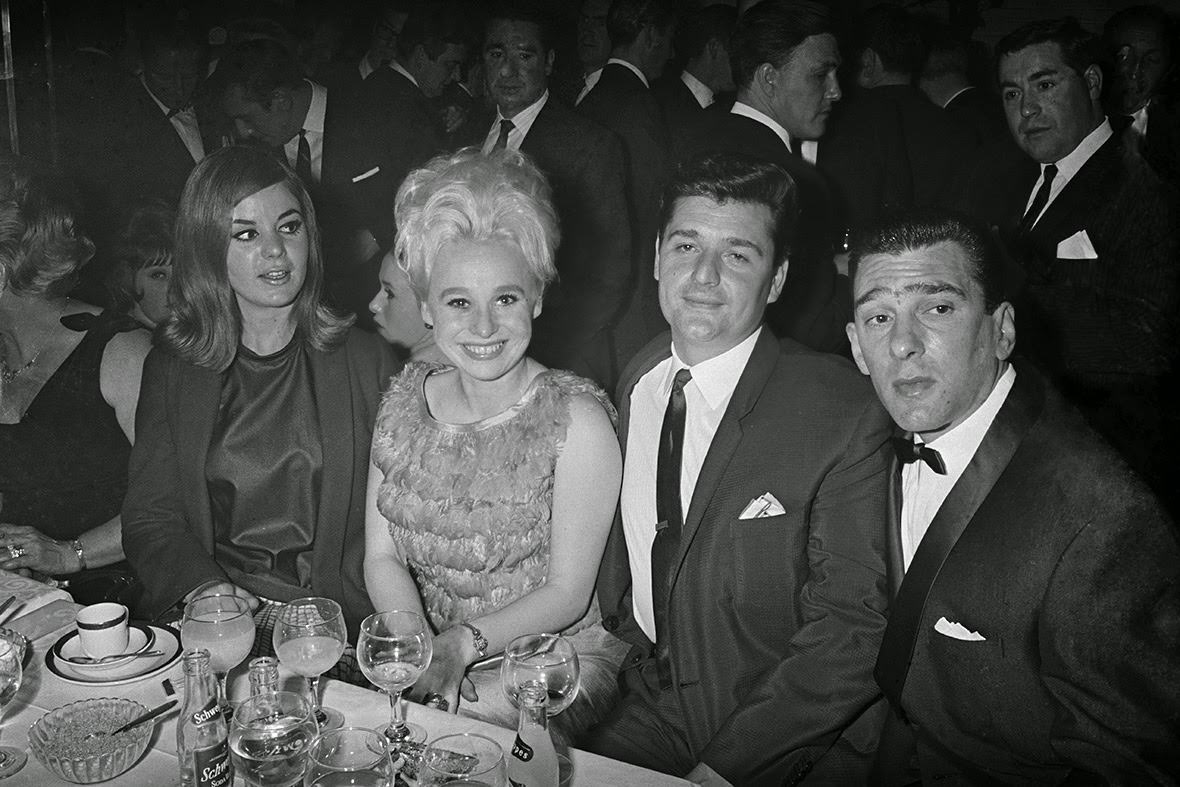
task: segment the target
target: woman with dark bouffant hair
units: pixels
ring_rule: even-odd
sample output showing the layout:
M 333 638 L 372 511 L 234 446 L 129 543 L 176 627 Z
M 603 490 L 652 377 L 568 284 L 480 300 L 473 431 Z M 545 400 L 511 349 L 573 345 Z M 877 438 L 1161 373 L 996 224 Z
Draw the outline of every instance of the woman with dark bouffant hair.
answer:
M 243 596 L 255 610 L 260 632 L 255 644 L 269 646 L 267 627 L 283 602 L 309 595 L 330 597 L 341 604 L 351 633 L 372 609 L 362 581 L 365 488 L 370 436 L 381 392 L 398 366 L 384 341 L 352 329 L 352 318 L 335 313 L 321 302 L 323 270 L 315 213 L 305 187 L 285 163 L 261 148 L 229 147 L 201 160 L 187 181 L 178 210 L 169 317 L 157 330 L 157 346 L 147 358 L 138 421 L 140 437 L 130 460 L 130 483 L 124 511 L 124 549 L 146 584 L 145 612 L 158 616 L 198 596 L 219 593 Z
M 49 168 L 28 158 L 0 155 L 0 531 L 0 569 L 69 582 L 74 596 L 84 603 L 108 598 L 134 602 L 134 581 L 123 561 L 120 519 L 142 367 L 150 346 L 149 335 L 130 319 L 69 297 L 81 269 L 91 258 L 95 248 L 79 225 L 77 196 L 71 184 Z

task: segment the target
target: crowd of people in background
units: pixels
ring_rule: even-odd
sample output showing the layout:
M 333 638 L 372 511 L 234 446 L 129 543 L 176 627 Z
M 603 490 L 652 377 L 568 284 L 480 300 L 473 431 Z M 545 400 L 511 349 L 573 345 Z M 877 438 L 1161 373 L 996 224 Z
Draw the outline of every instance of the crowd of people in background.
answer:
M 1180 477 L 1180 96 L 1176 19 L 1155 5 L 1126 6 L 1093 31 L 1066 17 L 1034 21 L 1005 33 L 990 51 L 960 25 L 898 5 L 769 0 L 734 5 L 683 0 L 375 0 L 363 4 L 277 3 L 249 9 L 174 1 L 129 8 L 118 30 L 71 15 L 57 39 L 56 106 L 24 106 L 27 125 L 53 130 L 0 157 L 0 567 L 69 587 L 78 601 L 117 600 L 164 621 L 195 597 L 216 592 L 244 597 L 264 630 L 288 601 L 311 594 L 339 601 L 351 632 L 376 608 L 418 611 L 435 629 L 435 659 L 410 696 L 511 727 L 514 712 L 476 663 L 527 632 L 564 633 L 582 656 L 583 692 L 553 726 L 561 740 L 709 785 L 1032 782 L 1177 783 L 1180 778 Z M 331 674 L 360 681 L 351 648 Z

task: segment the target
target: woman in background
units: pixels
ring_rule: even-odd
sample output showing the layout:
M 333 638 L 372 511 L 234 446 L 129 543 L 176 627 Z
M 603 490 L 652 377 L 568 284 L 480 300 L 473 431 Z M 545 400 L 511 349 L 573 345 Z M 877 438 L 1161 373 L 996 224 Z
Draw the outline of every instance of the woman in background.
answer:
M 93 256 L 94 246 L 79 227 L 77 196 L 69 183 L 39 163 L 20 157 L 0 157 L 0 262 L 6 282 L 0 289 L 0 564 L 2 569 L 69 581 L 76 598 L 83 603 L 109 598 L 135 604 L 135 581 L 123 561 L 120 512 L 127 483 L 127 461 L 134 435 L 134 422 L 142 368 L 151 340 L 132 320 L 69 297 L 80 270 Z
M 124 510 L 124 547 L 147 587 L 147 607 L 159 615 L 200 595 L 229 592 L 259 606 L 257 647 L 269 648 L 269 628 L 283 601 L 310 595 L 330 597 L 341 605 L 352 636 L 371 607 L 362 580 L 364 486 L 371 429 L 381 390 L 398 368 L 384 342 L 351 328 L 352 318 L 336 314 L 320 303 L 323 269 L 314 210 L 306 190 L 292 170 L 266 150 L 231 146 L 202 159 L 187 181 L 178 211 L 170 318 L 157 331 L 157 344 L 146 362 L 139 416 L 139 438 L 130 460 L 130 485 Z
M 174 209 L 162 200 L 150 200 L 135 206 L 127 218 L 115 243 L 112 266 L 107 276 L 107 289 L 111 296 L 113 308 L 129 315 L 145 327 L 153 329 L 169 315 L 168 290 L 172 274 Z
M 411 173 L 399 191 L 394 212 L 399 232 L 395 249 L 422 304 L 420 313 L 449 364 L 411 363 L 389 387 L 375 426 L 367 503 L 365 579 L 375 609 L 421 610 L 436 630 L 433 660 L 411 693 L 440 707 L 512 727 L 517 715 L 500 686 L 498 670 L 470 670 L 472 664 L 527 633 L 561 632 L 572 640 L 581 660 L 583 686 L 576 702 L 552 721 L 557 735 L 570 738 L 603 716 L 616 699 L 616 670 L 627 648 L 602 629 L 593 596 L 597 569 L 616 506 L 621 474 L 620 449 L 611 423 L 615 414 L 604 393 L 588 380 L 544 367 L 526 355 L 546 284 L 554 279 L 553 256 L 559 233 L 547 183 L 535 166 L 514 150 L 486 156 L 470 148 Z
M 379 290 L 368 305 L 380 335 L 393 346 L 395 352 L 406 361 L 435 362 L 445 362 L 446 358 L 435 343 L 433 333 L 422 319 L 420 303 L 410 284 L 409 278 L 399 265 L 395 253 L 391 251 L 384 256 L 379 273 Z

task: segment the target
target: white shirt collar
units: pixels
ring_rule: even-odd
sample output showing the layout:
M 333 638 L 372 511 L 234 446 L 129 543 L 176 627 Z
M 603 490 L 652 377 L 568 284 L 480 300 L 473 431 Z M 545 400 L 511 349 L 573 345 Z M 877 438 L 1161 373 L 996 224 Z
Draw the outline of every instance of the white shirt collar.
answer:
M 139 79 L 145 90 L 164 115 L 168 116 L 171 112 L 171 109 L 160 100 L 152 91 L 148 85 L 145 78 L 141 75 Z M 185 112 L 189 112 L 193 111 L 191 105 L 185 109 L 177 113 L 178 114 Z
M 696 99 L 701 108 L 707 108 L 713 104 L 715 100 L 715 92 L 687 70 L 683 70 L 681 74 L 680 78 L 683 83 L 690 91 Z
M 393 70 L 407 78 L 415 87 L 421 89 L 418 82 L 410 72 L 409 72 L 396 60 L 392 60 L 389 65 Z
M 650 87 L 650 86 L 646 77 L 640 69 L 628 61 L 620 58 L 612 57 L 608 59 L 607 64 L 616 64 L 624 66 L 634 73 L 643 83 L 645 87 Z
M 1149 104 L 1146 104 L 1131 114 L 1132 121 L 1131 128 L 1142 137 L 1146 137 L 1148 122 L 1148 112 Z
M 672 347 L 672 362 L 660 387 L 661 398 L 666 399 L 670 393 L 676 372 L 686 367 L 692 372 L 692 380 L 710 408 L 714 409 L 731 397 L 745 368 L 763 329 L 759 327 L 754 333 L 731 349 L 691 367 L 678 356 L 674 343 Z
M 731 114 L 748 117 L 766 126 L 776 133 L 789 150 L 793 150 L 790 136 L 786 129 L 771 117 L 747 104 L 737 101 L 731 109 Z
M 971 90 L 974 86 L 968 85 L 961 88 L 948 98 L 942 105 L 944 109 L 959 96 L 967 91 Z
M 1103 121 L 1078 144 L 1073 151 L 1055 163 L 1058 170 L 1057 178 L 1063 183 L 1068 182 L 1082 167 L 1088 160 L 1114 133 L 1108 118 L 1104 117 Z M 1042 174 L 1046 165 L 1042 163 L 1041 168 Z
M 369 64 L 367 53 L 363 55 L 358 64 L 358 70 L 362 81 L 368 77 L 374 71 L 373 67 Z
M 303 121 L 302 130 L 310 132 L 323 133 L 326 113 L 327 89 L 323 86 L 310 80 L 304 79 L 311 89 L 311 98 L 307 112 Z
M 948 474 L 960 475 L 973 457 L 1004 402 L 1014 383 L 1016 374 L 1014 366 L 1010 364 L 996 383 L 988 397 L 978 408 L 959 424 L 928 443 L 930 447 L 936 449 L 943 458 Z M 919 436 L 916 442 L 922 442 Z
M 547 89 L 539 99 L 509 119 L 513 125 L 512 129 L 508 134 L 506 147 L 518 151 L 520 147 L 539 114 L 547 103 L 549 93 Z M 482 149 L 485 153 L 491 151 L 499 136 L 501 123 L 505 118 L 497 107 L 497 115 L 486 136 Z

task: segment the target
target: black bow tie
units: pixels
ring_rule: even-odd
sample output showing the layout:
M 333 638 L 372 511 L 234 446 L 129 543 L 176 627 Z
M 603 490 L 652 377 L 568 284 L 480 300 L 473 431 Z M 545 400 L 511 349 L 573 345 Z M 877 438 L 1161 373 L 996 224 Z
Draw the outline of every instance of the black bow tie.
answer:
M 896 437 L 891 440 L 894 449 L 900 461 L 904 464 L 908 464 L 920 460 L 924 461 L 936 474 L 946 475 L 946 466 L 938 451 L 924 444 L 915 443 L 911 439 Z

